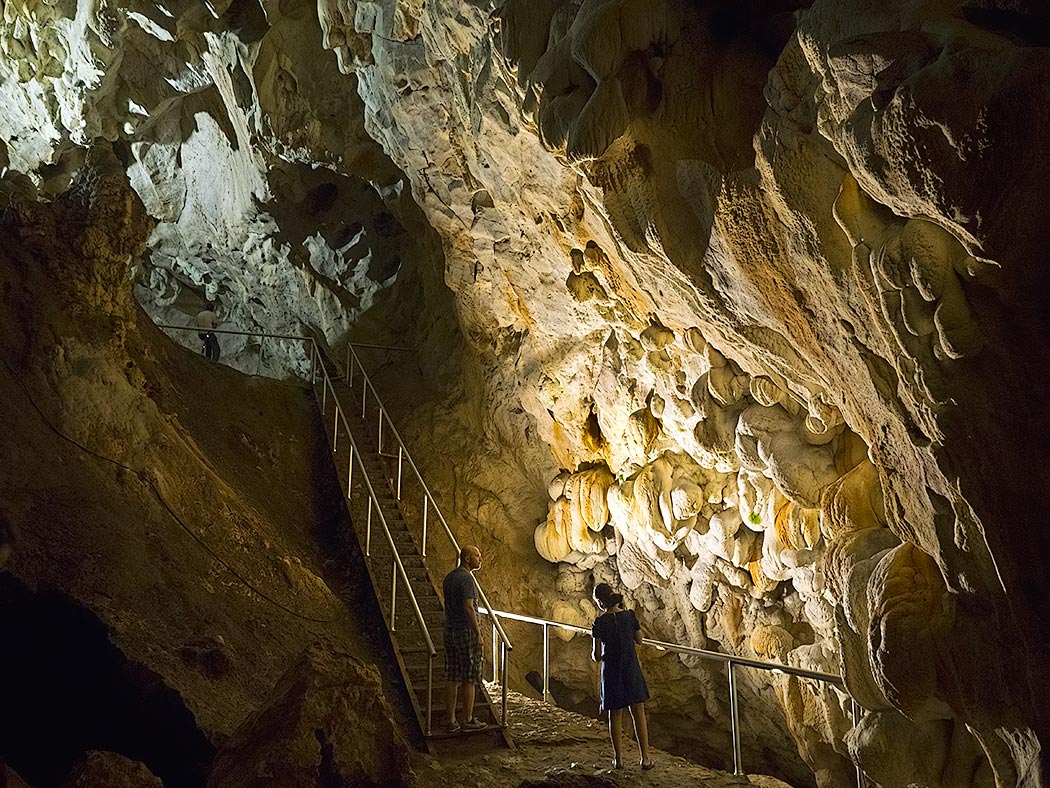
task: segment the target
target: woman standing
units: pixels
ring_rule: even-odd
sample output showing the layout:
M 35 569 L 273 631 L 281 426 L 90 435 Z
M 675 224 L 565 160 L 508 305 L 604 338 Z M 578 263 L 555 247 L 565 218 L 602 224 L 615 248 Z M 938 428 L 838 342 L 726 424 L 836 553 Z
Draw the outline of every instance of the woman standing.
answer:
M 629 709 L 633 722 L 635 733 L 641 752 L 640 766 L 646 771 L 656 765 L 650 756 L 644 703 L 650 696 L 641 670 L 636 651 L 636 645 L 642 642 L 640 627 L 634 612 L 624 608 L 622 595 L 614 592 L 609 584 L 600 583 L 594 587 L 593 599 L 603 612 L 595 621 L 592 628 L 593 644 L 592 659 L 601 664 L 601 710 L 609 712 L 609 727 L 614 753 L 613 768 L 622 768 L 621 745 L 623 710 Z

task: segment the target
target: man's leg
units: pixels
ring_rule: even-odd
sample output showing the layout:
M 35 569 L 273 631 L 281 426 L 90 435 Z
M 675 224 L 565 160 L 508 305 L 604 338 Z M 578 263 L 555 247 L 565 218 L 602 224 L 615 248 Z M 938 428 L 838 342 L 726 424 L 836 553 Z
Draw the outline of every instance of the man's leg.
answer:
M 458 682 L 450 680 L 446 682 L 446 707 L 448 711 L 449 728 L 457 726 L 456 713 L 457 698 L 459 686 Z
M 475 691 L 475 685 L 473 681 L 468 682 L 463 682 L 461 685 L 463 691 L 464 709 L 464 721 L 469 721 L 473 719 L 474 715 Z

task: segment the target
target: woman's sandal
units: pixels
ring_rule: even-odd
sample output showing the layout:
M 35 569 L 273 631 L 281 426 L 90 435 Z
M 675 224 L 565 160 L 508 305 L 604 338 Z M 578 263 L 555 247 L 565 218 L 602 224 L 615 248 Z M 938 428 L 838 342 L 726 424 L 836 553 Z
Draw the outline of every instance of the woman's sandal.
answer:
M 614 759 L 612 762 L 612 769 L 623 769 L 623 763 Z
M 650 770 L 654 768 L 656 764 L 655 760 L 651 760 L 647 763 L 642 763 L 641 766 L 642 770 Z

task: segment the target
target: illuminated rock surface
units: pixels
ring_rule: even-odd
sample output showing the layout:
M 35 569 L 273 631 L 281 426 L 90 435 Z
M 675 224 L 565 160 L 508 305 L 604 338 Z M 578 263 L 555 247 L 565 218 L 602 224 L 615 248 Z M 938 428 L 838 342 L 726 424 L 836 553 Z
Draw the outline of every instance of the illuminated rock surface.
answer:
M 1047 245 L 1049 19 L 1034 3 L 757 3 L 513 0 L 495 6 L 457 1 L 59 2 L 4 1 L 0 29 L 0 157 L 44 199 L 67 190 L 94 138 L 109 140 L 144 208 L 122 220 L 140 227 L 123 246 L 90 234 L 64 259 L 34 273 L 113 316 L 101 336 L 135 322 L 124 269 L 85 270 L 77 256 L 133 257 L 137 297 L 155 320 L 186 323 L 209 296 L 231 326 L 313 334 L 338 352 L 352 324 L 359 337 L 417 348 L 415 354 L 366 357 L 454 526 L 482 544 L 486 577 L 500 606 L 587 623 L 593 580 L 616 582 L 653 636 L 840 674 L 864 715 L 852 731 L 844 692 L 744 674 L 745 758 L 797 783 L 847 785 L 856 760 L 885 786 L 1037 785 L 1045 768 L 1048 542 L 1043 513 L 1050 498 Z M 728 710 L 723 677 L 712 668 L 660 653 L 649 660 L 656 741 L 724 764 Z M 83 379 L 92 376 L 117 398 L 128 374 L 78 348 L 24 350 L 33 341 L 7 295 L 11 359 L 33 358 L 58 411 L 108 424 Z M 580 639 L 552 648 L 563 701 L 587 704 L 594 685 Z M 100 432 L 145 467 L 161 462 L 139 418 Z M 225 348 L 245 370 L 304 361 L 290 345 L 261 349 L 235 340 Z M 30 556 L 40 540 L 39 518 L 11 517 Z M 538 657 L 524 629 L 514 667 L 519 685 Z M 328 604 L 305 561 L 297 588 L 320 605 Z

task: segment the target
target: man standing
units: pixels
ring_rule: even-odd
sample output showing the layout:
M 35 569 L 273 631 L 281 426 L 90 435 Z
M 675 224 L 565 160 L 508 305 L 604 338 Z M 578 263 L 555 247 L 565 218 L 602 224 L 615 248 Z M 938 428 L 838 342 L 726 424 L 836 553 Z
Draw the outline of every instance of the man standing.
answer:
M 475 546 L 465 546 L 460 550 L 458 566 L 444 578 L 446 696 L 450 733 L 479 730 L 487 727 L 486 723 L 473 717 L 476 684 L 481 681 L 481 661 L 480 630 L 477 611 L 477 592 L 472 572 L 481 567 L 481 551 Z M 457 721 L 456 709 L 460 689 L 463 697 L 463 723 Z
M 214 332 L 218 323 L 218 318 L 213 306 L 212 302 L 208 302 L 203 310 L 196 315 L 196 324 L 199 331 L 198 336 L 203 341 L 202 354 L 214 361 L 218 361 L 220 352 L 218 340 Z

